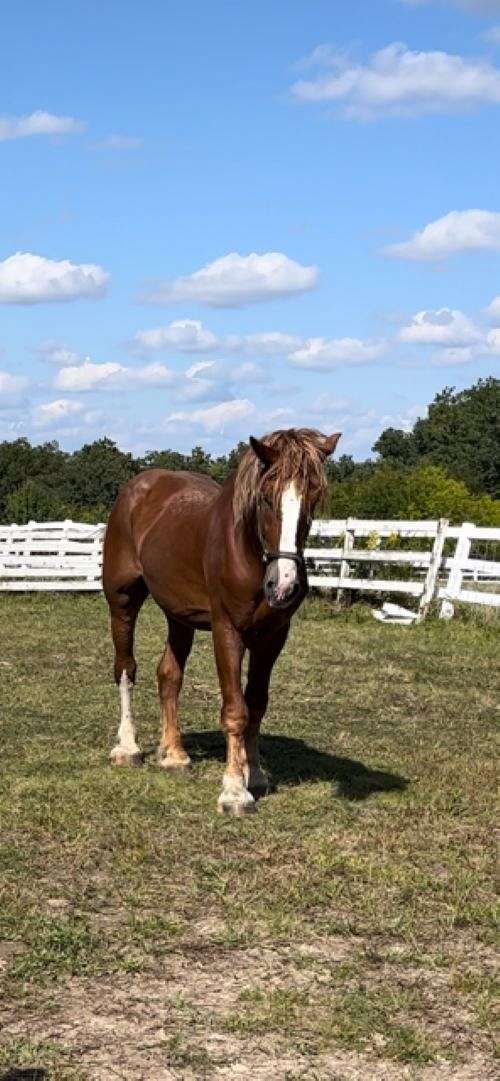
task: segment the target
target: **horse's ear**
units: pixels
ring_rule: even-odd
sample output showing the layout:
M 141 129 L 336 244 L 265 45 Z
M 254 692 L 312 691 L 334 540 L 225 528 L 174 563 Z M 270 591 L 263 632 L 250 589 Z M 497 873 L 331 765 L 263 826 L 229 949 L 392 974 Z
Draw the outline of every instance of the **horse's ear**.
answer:
M 249 442 L 256 455 L 265 467 L 270 467 L 276 462 L 279 455 L 277 448 L 268 445 L 252 436 L 250 436 Z
M 341 433 L 334 433 L 329 436 L 323 436 L 320 447 L 321 454 L 326 458 L 333 453 L 341 436 Z

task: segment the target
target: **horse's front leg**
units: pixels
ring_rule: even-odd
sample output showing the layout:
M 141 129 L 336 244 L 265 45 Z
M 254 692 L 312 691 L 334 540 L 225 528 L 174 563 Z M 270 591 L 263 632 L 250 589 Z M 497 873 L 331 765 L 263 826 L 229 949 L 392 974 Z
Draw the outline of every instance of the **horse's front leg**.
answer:
M 221 724 L 226 736 L 227 756 L 222 790 L 218 802 L 218 812 L 236 815 L 241 815 L 255 811 L 255 801 L 246 784 L 247 760 L 245 739 L 249 720 L 249 712 L 241 687 L 241 670 L 244 651 L 244 645 L 241 637 L 227 617 L 221 616 L 213 620 L 213 637 L 216 661 L 222 697 Z
M 285 624 L 271 636 L 267 636 L 259 641 L 251 648 L 245 697 L 249 712 L 249 720 L 245 737 L 247 757 L 246 775 L 247 787 L 257 800 L 268 792 L 268 780 L 261 768 L 259 750 L 260 725 L 267 708 L 270 679 L 273 667 L 286 642 L 290 624 Z

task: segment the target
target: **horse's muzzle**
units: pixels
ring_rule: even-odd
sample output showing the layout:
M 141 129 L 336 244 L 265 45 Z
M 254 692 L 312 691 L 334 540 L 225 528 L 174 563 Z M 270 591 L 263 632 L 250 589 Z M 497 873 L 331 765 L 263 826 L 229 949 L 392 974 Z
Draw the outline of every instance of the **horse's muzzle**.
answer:
M 273 553 L 267 555 L 267 564 L 263 584 L 265 599 L 270 607 L 276 609 L 284 609 L 290 606 L 307 593 L 307 577 L 303 557 L 294 553 Z

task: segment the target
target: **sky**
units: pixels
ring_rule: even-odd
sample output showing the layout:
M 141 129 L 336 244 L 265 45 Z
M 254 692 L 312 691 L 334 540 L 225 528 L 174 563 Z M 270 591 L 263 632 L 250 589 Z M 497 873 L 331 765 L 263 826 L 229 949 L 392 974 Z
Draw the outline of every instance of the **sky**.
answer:
M 338 451 L 364 458 L 387 425 L 409 429 L 444 385 L 463 388 L 498 371 L 500 360 L 500 0 L 250 0 L 105 0 L 6 0 L 2 7 L 2 59 L 0 79 L 0 439 L 56 440 L 69 450 L 105 435 L 137 454 L 168 447 L 188 452 L 197 443 L 217 455 L 252 435 L 297 425 L 344 433 Z

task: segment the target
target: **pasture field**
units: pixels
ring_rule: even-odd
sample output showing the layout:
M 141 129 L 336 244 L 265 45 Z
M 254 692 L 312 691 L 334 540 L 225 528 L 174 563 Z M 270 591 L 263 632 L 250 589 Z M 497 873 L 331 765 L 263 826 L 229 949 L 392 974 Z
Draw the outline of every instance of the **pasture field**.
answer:
M 309 601 L 295 622 L 291 638 L 275 670 L 262 754 L 276 788 L 247 819 L 228 819 L 215 813 L 225 747 L 218 726 L 218 696 L 210 635 L 199 635 L 187 670 L 181 713 L 194 768 L 188 777 L 162 774 L 150 754 L 142 770 L 113 769 L 106 763 L 119 718 L 105 603 L 100 595 L 0 595 L 2 705 L 0 961 L 3 983 L 1 994 L 0 1081 L 196 1081 L 200 1079 L 256 1081 L 450 1081 L 485 1081 L 496 1076 L 493 1054 L 494 953 L 493 832 L 495 773 L 492 732 L 499 707 L 499 623 L 494 611 L 465 612 L 449 624 L 433 619 L 418 627 L 382 626 L 362 606 L 335 616 L 326 601 Z M 162 614 L 148 602 L 139 619 L 137 642 L 139 673 L 135 704 L 142 747 L 153 750 L 159 724 L 153 671 L 164 639 Z

